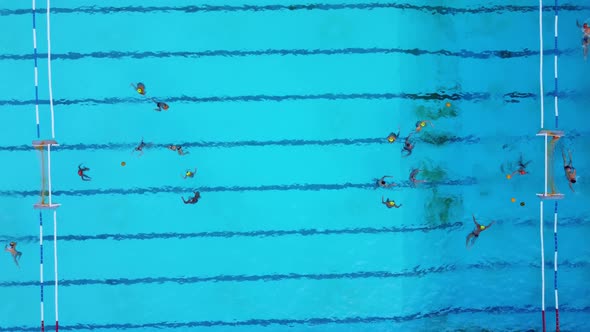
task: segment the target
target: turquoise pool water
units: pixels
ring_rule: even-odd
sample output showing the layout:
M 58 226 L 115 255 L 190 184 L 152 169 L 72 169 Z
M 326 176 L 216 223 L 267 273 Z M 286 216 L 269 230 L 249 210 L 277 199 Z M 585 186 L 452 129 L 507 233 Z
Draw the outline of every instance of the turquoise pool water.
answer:
M 61 330 L 294 331 L 541 331 L 541 284 L 538 193 L 543 191 L 543 139 L 535 136 L 540 127 L 538 11 L 537 2 L 506 3 L 481 1 L 423 1 L 406 4 L 378 2 L 327 1 L 314 5 L 265 1 L 213 3 L 108 1 L 52 3 L 51 41 L 56 140 L 61 144 L 52 154 L 53 201 L 62 204 L 57 213 L 59 264 L 59 321 Z M 0 331 L 39 331 L 39 220 L 31 205 L 38 202 L 41 183 L 39 156 L 29 145 L 36 136 L 30 3 L 2 2 L 0 10 L 0 44 L 0 161 L 0 238 L 6 243 L 16 240 L 23 255 L 18 270 L 7 252 L 0 262 Z M 575 20 L 590 17 L 590 7 L 581 1 L 568 1 L 560 6 L 560 128 L 566 132 L 562 145 L 572 150 L 580 177 L 574 194 L 568 190 L 557 154 L 555 184 L 567 196 L 559 205 L 559 297 L 561 331 L 590 331 L 589 250 L 584 241 L 589 234 L 585 169 L 590 167 L 588 130 L 583 125 L 589 96 L 588 64 L 583 62 Z M 47 83 L 45 2 L 36 13 L 39 60 L 40 128 L 42 139 L 51 136 Z M 44 212 L 45 329 L 54 330 L 52 213 Z M 545 10 L 545 122 L 553 128 L 553 9 Z M 545 211 L 547 327 L 554 331 L 553 268 L 553 208 Z M 390 145 L 385 138 L 400 127 L 404 139 L 423 118 L 434 123 L 416 135 L 416 148 L 409 158 L 401 158 L 402 138 Z M 472 213 L 483 223 L 496 222 L 469 251 L 465 247 L 465 236 L 473 230 Z M 144 82 L 148 96 L 169 103 L 168 112 L 153 112 L 154 104 L 133 91 L 129 83 Z M 531 162 L 528 175 L 506 180 L 521 155 Z M 408 178 L 411 168 L 421 168 L 430 183 L 411 188 Z M 376 190 L 373 179 L 390 174 L 398 187 Z M 181 199 L 198 189 L 202 196 L 197 205 L 183 205 Z M 90 182 L 82 182 L 75 172 L 80 162 L 89 167 Z M 131 153 L 142 138 L 150 144 L 140 158 Z M 380 203 L 383 196 L 404 205 L 399 209 L 388 209 Z M 180 143 L 190 154 L 181 157 L 165 146 Z M 183 171 L 197 167 L 196 177 L 183 180 Z

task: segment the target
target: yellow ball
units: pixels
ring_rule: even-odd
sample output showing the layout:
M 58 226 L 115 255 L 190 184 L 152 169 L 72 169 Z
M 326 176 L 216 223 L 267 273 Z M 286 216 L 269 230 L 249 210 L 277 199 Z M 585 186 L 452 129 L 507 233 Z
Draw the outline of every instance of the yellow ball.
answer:
M 506 176 L 507 179 L 511 179 L 511 175 L 509 174 L 507 175 Z
M 517 200 L 515 198 L 511 198 L 511 202 L 515 203 L 514 202 Z

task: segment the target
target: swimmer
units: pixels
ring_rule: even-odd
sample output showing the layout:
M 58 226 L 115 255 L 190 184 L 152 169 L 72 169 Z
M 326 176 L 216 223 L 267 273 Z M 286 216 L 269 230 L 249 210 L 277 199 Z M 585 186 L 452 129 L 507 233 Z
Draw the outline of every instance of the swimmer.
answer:
M 514 175 L 517 173 L 521 175 L 529 174 L 530 173 L 526 171 L 527 164 L 528 165 L 531 161 L 524 162 L 523 160 L 522 153 L 521 155 L 518 162 L 518 164 L 519 168 L 511 174 Z
M 182 197 L 184 204 L 196 204 L 200 198 L 200 194 L 197 190 L 197 192 L 194 192 L 194 196 L 190 198 L 187 200 L 184 199 L 184 197 Z
M 375 179 L 376 183 L 376 189 L 377 187 L 388 188 L 394 186 L 398 185 L 394 183 L 393 182 L 388 184 L 385 180 L 385 178 L 390 178 L 393 176 L 384 176 L 380 179 Z
M 138 85 L 131 84 L 131 85 L 136 91 L 137 92 L 142 95 L 145 95 L 146 91 L 145 90 L 145 85 L 142 83 L 140 82 L 136 84 Z
M 139 156 L 137 157 L 141 157 L 143 154 L 144 153 L 143 148 L 147 146 L 146 142 L 145 144 L 143 139 L 142 137 L 140 144 L 136 147 L 134 149 L 134 153 L 135 151 L 139 152 Z
M 587 60 L 588 53 L 588 49 L 590 42 L 590 28 L 587 23 L 583 23 L 583 25 L 582 25 L 577 21 L 576 20 L 577 27 L 580 28 L 583 34 L 582 41 L 583 52 L 584 56 L 584 60 Z
M 176 151 L 179 155 L 184 155 L 189 154 L 189 152 L 185 152 L 182 150 L 182 146 L 178 145 L 169 145 L 168 148 L 169 149 L 172 151 Z
M 157 109 L 156 107 L 155 111 L 161 112 L 162 110 L 167 111 L 169 108 L 168 104 L 167 104 L 163 102 L 159 102 L 153 99 L 152 99 L 156 104 Z
M 475 224 L 476 228 L 469 234 L 468 235 L 466 239 L 466 246 L 468 249 L 472 246 L 473 246 L 480 233 L 489 228 L 494 222 L 493 220 L 489 225 L 485 226 L 478 223 L 475 218 L 472 214 L 474 224 Z M 469 245 L 469 240 L 472 239 L 471 241 L 471 245 Z
M 409 179 L 411 182 L 413 187 L 414 186 L 419 183 L 428 182 L 425 180 L 418 180 L 415 178 L 416 176 L 420 171 L 419 169 L 413 169 L 410 174 Z
M 396 135 L 396 133 L 392 133 L 387 137 L 387 141 L 390 143 L 394 143 L 400 136 L 400 130 L 398 126 L 398 131 Z
M 18 261 L 22 255 L 22 253 L 16 250 L 16 242 L 10 242 L 9 246 L 6 246 L 5 244 L 5 251 L 6 251 L 10 252 L 14 260 L 14 261 L 18 268 L 19 266 L 19 265 Z
M 91 179 L 89 176 L 85 174 L 85 172 L 90 170 L 90 169 L 86 167 L 82 167 L 82 165 L 81 163 L 78 167 L 78 172 L 77 172 L 79 176 L 80 176 L 83 181 L 91 181 Z
M 407 157 L 411 155 L 413 150 L 415 146 L 411 141 L 410 139 L 413 133 L 412 133 L 405 139 L 404 146 L 402 149 L 402 155 L 405 151 L 407 153 L 401 157 Z
M 188 170 L 187 169 L 184 175 L 184 179 L 186 179 L 188 177 L 193 178 L 197 170 L 195 167 L 194 171 Z
M 426 120 L 421 120 L 417 122 L 416 123 L 416 132 L 420 132 L 424 126 L 425 127 L 428 123 L 431 127 L 434 127 L 432 123 L 430 121 Z
M 564 151 L 562 148 L 562 155 L 564 166 L 565 174 L 568 181 L 569 188 L 574 192 L 575 192 L 573 186 L 577 181 L 577 175 L 576 170 L 572 164 L 572 158 L 571 151 L 568 150 L 569 159 L 569 163 L 567 163 L 566 158 L 566 156 Z
M 398 205 L 393 201 L 388 198 L 386 199 L 388 200 L 384 200 L 383 196 L 382 198 L 382 204 L 384 204 L 388 207 L 386 208 L 391 208 L 396 207 L 394 208 L 399 208 L 403 205 L 402 204 Z

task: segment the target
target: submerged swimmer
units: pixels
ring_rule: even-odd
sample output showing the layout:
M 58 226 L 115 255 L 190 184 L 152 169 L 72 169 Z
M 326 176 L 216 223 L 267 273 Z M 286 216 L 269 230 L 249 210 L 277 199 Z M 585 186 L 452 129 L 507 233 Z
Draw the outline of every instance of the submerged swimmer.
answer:
M 394 186 L 398 185 L 394 183 L 393 182 L 388 184 L 385 180 L 386 178 L 390 178 L 393 176 L 384 176 L 380 179 L 375 179 L 376 183 L 376 187 L 387 188 Z
M 575 192 L 573 186 L 577 181 L 577 175 L 576 170 L 572 164 L 572 156 L 571 151 L 568 150 L 569 160 L 569 164 L 566 160 L 566 157 L 565 152 L 562 148 L 562 156 L 564 165 L 564 169 L 566 177 L 568 181 L 569 188 L 574 192 Z
M 409 180 L 410 180 L 413 186 L 420 183 L 427 182 L 426 180 L 418 180 L 415 178 L 416 176 L 420 171 L 419 169 L 413 169 L 410 174 L 409 176 Z
M 178 145 L 170 145 L 169 144 L 168 149 L 172 151 L 176 151 L 179 155 L 184 155 L 189 154 L 189 152 L 185 152 L 182 150 L 182 146 Z
M 476 228 L 469 234 L 468 235 L 466 239 L 466 247 L 469 248 L 474 245 L 474 244 L 480 233 L 489 228 L 494 222 L 493 220 L 489 225 L 485 226 L 478 223 L 475 218 L 472 214 L 474 224 L 475 224 Z M 470 245 L 469 243 L 470 239 L 472 239 Z
M 90 170 L 90 169 L 86 167 L 82 167 L 82 165 L 81 163 L 78 167 L 78 173 L 77 171 L 78 176 L 80 176 L 83 181 L 89 181 L 92 179 L 87 175 L 85 173 L 85 172 Z
M 588 53 L 588 49 L 590 42 L 590 28 L 587 23 L 583 23 L 583 25 L 582 25 L 577 21 L 576 20 L 577 27 L 580 28 L 583 34 L 582 41 L 584 60 L 587 60 Z
M 196 204 L 200 198 L 200 194 L 197 190 L 197 192 L 194 192 L 194 196 L 189 198 L 188 200 L 185 200 L 184 197 L 181 197 L 185 205 L 186 204 Z
M 405 151 L 407 153 L 401 157 L 407 157 L 411 155 L 413 150 L 415 146 L 410 139 L 413 133 L 412 133 L 405 139 L 404 146 L 402 149 L 402 155 Z
M 527 164 L 528 165 L 531 161 L 524 162 L 523 160 L 522 153 L 521 155 L 518 162 L 518 164 L 519 168 L 511 174 L 514 175 L 517 173 L 521 175 L 529 174 L 530 173 L 526 171 Z
M 135 151 L 139 152 L 139 157 L 143 155 L 143 148 L 147 146 L 146 142 L 145 144 L 142 137 L 142 139 L 140 143 L 137 147 L 134 148 L 134 153 Z
M 394 143 L 400 136 L 400 130 L 398 126 L 398 130 L 397 134 L 395 133 L 390 133 L 388 137 L 387 136 L 387 141 L 390 143 Z
M 383 196 L 382 199 L 382 204 L 386 205 L 388 209 L 389 208 L 399 208 L 403 205 L 402 204 L 398 205 L 393 201 L 388 198 L 386 199 L 388 200 L 384 200 Z
M 187 169 L 184 175 L 184 179 L 188 178 L 186 177 L 193 178 L 197 170 L 195 167 L 194 171 L 188 170 Z
M 159 112 L 163 110 L 166 111 L 169 109 L 169 105 L 163 102 L 159 102 L 153 99 L 151 100 L 156 103 L 156 107 L 158 107 L 154 110 Z
M 136 84 L 138 85 L 132 84 L 131 85 L 136 91 L 138 93 L 141 95 L 145 95 L 146 91 L 145 90 L 145 85 L 142 83 L 140 82 Z
M 10 252 L 17 267 L 19 267 L 19 265 L 18 261 L 22 255 L 22 253 L 16 250 L 16 242 L 10 242 L 9 246 L 6 246 L 5 244 L 5 251 L 6 251 Z
M 432 123 L 430 121 L 426 120 L 421 120 L 417 122 L 416 123 L 416 132 L 420 132 L 424 126 L 425 127 L 428 123 L 431 127 L 434 127 Z

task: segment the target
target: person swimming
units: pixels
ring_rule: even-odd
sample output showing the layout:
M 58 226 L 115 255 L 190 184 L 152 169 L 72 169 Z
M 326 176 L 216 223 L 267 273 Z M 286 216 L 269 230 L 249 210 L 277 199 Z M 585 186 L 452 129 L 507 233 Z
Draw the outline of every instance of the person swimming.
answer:
M 569 188 L 574 192 L 575 192 L 573 186 L 577 181 L 577 174 L 576 170 L 572 164 L 572 156 L 571 151 L 568 150 L 569 160 L 569 164 L 566 160 L 566 156 L 565 152 L 562 147 L 562 156 L 564 165 L 564 169 L 566 177 L 568 181 Z
M 196 173 L 197 169 L 195 167 L 194 171 L 188 170 L 187 169 L 184 175 L 184 179 L 188 178 L 186 177 L 193 178 Z
M 518 169 L 511 174 L 514 175 L 518 173 L 518 174 L 523 175 L 529 174 L 530 173 L 526 171 L 527 164 L 528 165 L 531 161 L 524 162 L 522 154 L 521 153 L 518 163 Z
M 466 246 L 468 249 L 472 246 L 473 246 L 480 233 L 489 228 L 494 222 L 493 220 L 489 225 L 485 226 L 480 224 L 476 221 L 476 218 L 472 214 L 474 225 L 475 223 L 475 229 L 470 233 L 468 235 L 466 239 Z M 469 246 L 469 242 L 471 238 L 471 243 Z
M 182 146 L 178 145 L 170 145 L 169 144 L 168 149 L 172 151 L 176 151 L 179 155 L 184 155 L 189 154 L 189 152 L 185 152 L 182 150 Z
M 185 205 L 186 204 L 196 204 L 200 198 L 200 194 L 197 190 L 197 192 L 194 192 L 194 196 L 189 198 L 187 199 L 189 200 L 185 200 L 184 197 L 181 197 Z
M 420 132 L 427 124 L 431 126 L 432 127 L 434 127 L 432 123 L 430 121 L 426 120 L 418 120 L 420 121 L 416 122 L 416 132 Z
M 409 179 L 412 184 L 412 186 L 416 186 L 417 184 L 427 182 L 426 180 L 418 180 L 417 181 L 416 176 L 420 171 L 419 169 L 413 169 L 410 174 L 409 177 Z
M 415 146 L 410 139 L 413 133 L 411 133 L 405 140 L 404 145 L 402 149 L 402 155 L 405 151 L 406 153 L 407 154 L 401 156 L 403 157 L 407 157 L 411 155 L 413 150 Z
M 137 157 L 141 157 L 143 154 L 144 153 L 143 148 L 147 146 L 146 142 L 145 144 L 143 139 L 142 137 L 140 144 L 136 147 L 134 148 L 134 152 L 139 152 L 139 156 Z
M 5 251 L 6 251 L 10 252 L 17 267 L 19 267 L 19 263 L 18 262 L 22 255 L 22 253 L 16 250 L 16 247 L 17 243 L 15 242 L 10 242 L 9 246 L 5 245 Z
M 86 167 L 82 167 L 82 165 L 81 163 L 78 167 L 78 171 L 77 172 L 78 176 L 80 176 L 83 181 L 91 181 L 91 177 L 85 174 L 85 172 L 90 170 L 90 169 Z
M 156 104 L 157 109 L 156 107 L 155 111 L 161 112 L 162 110 L 167 111 L 169 108 L 168 104 L 164 103 L 165 102 L 160 102 L 153 99 L 152 99 Z
M 392 176 L 383 176 L 382 178 L 378 179 L 374 179 L 376 183 L 376 188 L 380 187 L 383 188 L 388 188 L 393 186 L 397 186 L 397 184 L 393 183 L 388 183 L 384 180 L 387 178 L 392 178 Z
M 398 130 L 397 134 L 392 132 L 392 134 L 391 132 L 387 138 L 387 141 L 390 143 L 394 143 L 400 136 L 400 129 L 398 126 Z
M 402 204 L 398 205 L 393 201 L 388 198 L 386 199 L 388 200 L 384 200 L 384 198 L 382 195 L 382 204 L 386 205 L 387 208 L 399 208 L 403 205 Z
M 145 95 L 146 91 L 145 90 L 145 85 L 142 83 L 140 82 L 136 84 L 138 85 L 132 84 L 131 85 L 136 91 L 138 93 L 141 95 Z
M 578 28 L 580 28 L 583 34 L 582 41 L 584 60 L 587 60 L 588 53 L 588 49 L 590 42 L 590 27 L 587 22 L 582 24 L 582 25 L 577 21 L 576 20 L 576 24 Z

